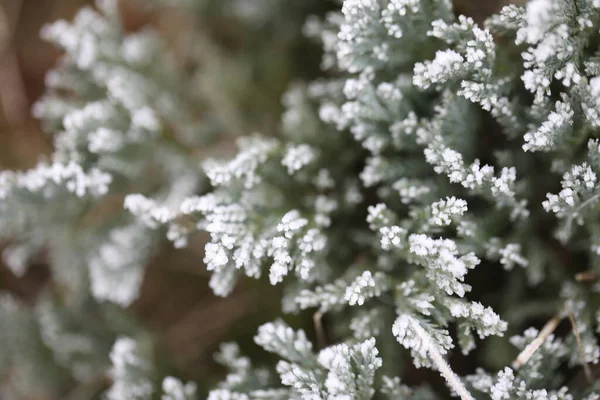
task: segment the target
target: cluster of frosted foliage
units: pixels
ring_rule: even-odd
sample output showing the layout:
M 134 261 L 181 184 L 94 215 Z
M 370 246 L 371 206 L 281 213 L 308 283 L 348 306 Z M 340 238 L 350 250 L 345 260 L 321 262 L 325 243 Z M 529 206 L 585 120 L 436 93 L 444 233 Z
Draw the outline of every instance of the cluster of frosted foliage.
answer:
M 197 398 L 197 387 L 195 383 L 191 382 L 184 383 L 180 380 L 172 376 L 168 376 L 163 379 L 162 384 L 163 395 L 161 396 L 161 400 L 192 400 Z
M 134 339 L 126 337 L 119 337 L 115 342 L 110 354 L 111 362 L 113 366 L 112 371 L 113 384 L 107 394 L 108 400 L 135 399 L 145 399 L 151 397 L 153 392 L 153 385 L 148 377 L 151 366 L 140 355 L 139 345 Z
M 277 379 L 267 370 L 253 368 L 249 359 L 241 355 L 238 346 L 232 343 L 223 345 L 216 359 L 231 371 L 218 388 L 210 392 L 208 400 L 247 399 L 371 399 L 375 392 L 374 385 L 375 375 L 382 361 L 378 354 L 374 337 L 351 345 L 343 343 L 327 347 L 315 353 L 303 330 L 296 331 L 280 320 L 260 326 L 254 339 L 256 343 L 267 351 L 278 355 L 281 359 L 276 366 Z M 281 380 L 282 387 L 276 380 Z
M 128 165 L 119 163 L 119 154 L 136 145 L 157 139 L 165 129 L 174 129 L 177 137 L 190 140 L 195 136 L 193 110 L 190 103 L 193 99 L 192 95 L 185 93 L 180 74 L 171 57 L 164 57 L 166 50 L 156 33 L 149 29 L 128 33 L 124 32 L 118 10 L 118 2 L 112 0 L 97 2 L 102 14 L 90 8 L 81 9 L 72 22 L 61 20 L 45 26 L 41 33 L 42 37 L 65 51 L 58 68 L 49 72 L 46 78 L 47 93 L 34 105 L 33 114 L 42 120 L 45 127 L 55 132 L 57 157 L 83 161 L 90 158 L 99 158 L 100 165 L 120 171 Z M 64 96 L 65 91 L 75 96 Z M 81 99 L 87 100 L 82 105 Z
M 506 367 L 495 374 L 490 374 L 479 368 L 475 374 L 465 377 L 466 382 L 475 394 L 496 400 L 511 399 L 572 400 L 576 399 L 593 400 L 598 398 L 597 390 L 587 388 L 577 395 L 570 394 L 567 386 L 556 385 L 553 381 L 555 377 L 555 371 L 569 356 L 569 347 L 565 342 L 551 334 L 531 356 L 518 373 L 512 368 Z M 540 333 L 536 328 L 529 328 L 522 335 L 510 337 L 510 342 L 513 346 L 525 353 L 531 346 L 535 345 L 536 339 Z M 548 386 L 554 386 L 554 390 L 540 389 Z
M 240 142 L 240 153 L 229 161 L 211 161 L 203 165 L 215 189 L 209 194 L 190 198 L 162 213 L 163 205 L 147 197 L 155 206 L 133 212 L 138 218 L 180 233 L 185 239 L 201 230 L 211 234 L 204 261 L 212 274 L 211 286 L 217 295 L 226 295 L 243 274 L 284 286 L 283 313 L 317 312 L 315 319 L 326 318 L 328 325 L 315 324 L 322 350 L 316 355 L 304 334 L 278 321 L 261 327 L 255 342 L 282 359 L 259 383 L 251 379 L 250 359 L 229 363 L 233 372 L 209 397 L 214 399 L 300 398 L 307 399 L 370 398 L 376 394 L 393 398 L 440 398 L 423 385 L 410 392 L 401 382 L 403 366 L 396 356 L 416 366 L 434 369 L 443 377 L 451 393 L 463 399 L 593 399 L 597 382 L 571 387 L 558 371 L 565 363 L 576 371 L 598 362 L 598 285 L 575 279 L 576 272 L 586 271 L 594 282 L 600 251 L 597 178 L 600 156 L 596 135 L 600 66 L 597 46 L 600 7 L 592 0 L 533 0 L 524 5 L 509 5 L 483 22 L 455 14 L 451 1 L 389 0 L 348 0 L 323 20 L 308 19 L 304 33 L 322 41 L 327 78 L 292 88 L 285 97 L 281 140 L 253 136 Z M 513 343 L 519 362 L 483 363 L 476 374 L 460 377 L 447 360 L 452 352 L 484 354 L 479 343 L 492 335 L 498 343 Z M 553 315 L 572 327 L 560 338 L 528 326 Z M 360 387 L 358 353 L 378 378 Z M 484 269 L 479 274 L 503 277 L 497 285 L 470 277 L 472 269 Z M 325 342 L 327 326 L 334 326 L 338 344 Z M 526 330 L 525 336 L 506 340 L 504 334 Z
M 143 274 L 144 265 L 148 262 L 147 258 L 136 254 L 140 250 L 145 254 L 149 254 L 148 248 L 152 246 L 152 237 L 147 234 L 145 230 L 135 225 L 125 226 L 110 230 L 107 242 L 99 245 L 97 253 L 89 257 L 89 268 L 92 294 L 99 300 L 108 300 L 126 306 L 132 303 L 137 297 Z
M 72 24 L 60 22 L 45 29 L 43 34 L 67 50 L 60 72 L 49 77 L 50 92 L 34 110 L 56 134 L 53 161 L 26 173 L 3 173 L 0 178 L 0 212 L 10 217 L 0 223 L 1 233 L 19 232 L 24 239 L 10 247 L 5 259 L 21 274 L 27 257 L 47 243 L 49 232 L 61 232 L 62 238 L 76 238 L 81 254 L 69 255 L 59 237 L 52 237 L 57 261 L 90 271 L 77 281 L 88 282 L 93 301 L 129 306 L 137 296 L 144 268 L 161 234 L 178 247 L 197 245 L 194 236 L 205 237 L 203 260 L 215 295 L 226 296 L 248 277 L 281 288 L 282 319 L 261 325 L 253 341 L 278 361 L 273 366 L 249 359 L 235 343 L 224 343 L 215 360 L 227 368 L 228 374 L 207 396 L 211 400 L 304 399 L 441 399 L 453 395 L 462 399 L 598 399 L 599 381 L 592 376 L 600 357 L 597 335 L 600 330 L 600 209 L 600 143 L 596 137 L 600 126 L 600 3 L 595 0 L 532 0 L 522 5 L 508 5 L 482 23 L 456 13 L 450 0 L 345 0 L 323 19 L 309 18 L 303 32 L 323 44 L 322 79 L 294 85 L 284 94 L 279 136 L 253 134 L 237 140 L 238 153 L 232 157 L 212 157 L 199 162 L 189 150 L 203 127 L 187 111 L 193 96 L 185 90 L 154 36 L 144 33 L 123 34 L 110 1 L 102 2 L 105 17 L 86 8 Z M 109 399 L 150 398 L 163 392 L 163 399 L 201 398 L 193 384 L 155 373 L 152 357 L 141 354 L 143 342 L 120 337 L 111 351 L 113 385 L 108 392 Z M 72 229 L 78 217 L 103 204 L 111 194 L 119 197 L 118 216 L 83 234 Z M 58 326 L 44 331 L 40 338 L 56 352 L 86 353 L 92 332 L 76 332 L 71 348 L 57 338 L 57 332 L 71 332 Z M 441 375 L 445 384 L 404 386 L 414 368 L 426 368 L 425 376 Z M 233 12 L 262 24 L 257 2 L 237 3 Z M 313 312 L 314 332 L 289 326 L 282 318 L 299 321 Z M 474 374 L 459 376 L 456 353 L 467 355 Z M 71 90 L 81 102 L 59 94 Z M 66 266 L 58 269 L 58 276 L 68 276 Z
M 460 378 L 446 359 L 457 346 L 464 355 L 478 350 L 479 340 L 504 334 L 511 327 L 499 311 L 471 298 L 467 274 L 475 267 L 509 271 L 514 287 L 493 289 L 501 295 L 515 296 L 513 307 L 535 285 L 560 288 L 563 280 L 574 280 L 573 275 L 557 279 L 546 270 L 560 268 L 553 257 L 551 229 L 539 234 L 543 224 L 562 227 L 558 232 L 566 250 L 576 226 L 587 226 L 580 234 L 592 235 L 598 231 L 588 217 L 600 196 L 595 192 L 598 143 L 590 138 L 587 160 L 569 167 L 568 162 L 580 159 L 574 147 L 593 132 L 594 89 L 578 69 L 591 71 L 593 60 L 578 68 L 575 55 L 540 55 L 560 51 L 535 30 L 559 29 L 553 40 L 571 40 L 582 33 L 561 34 L 561 28 L 597 33 L 600 12 L 581 0 L 565 11 L 568 2 L 534 2 L 526 7 L 508 6 L 481 26 L 466 16 L 455 17 L 450 2 L 348 0 L 322 23 L 310 19 L 305 32 L 321 38 L 325 49 L 323 66 L 332 70 L 335 77 L 292 89 L 284 99 L 283 141 L 253 137 L 240 142 L 240 153 L 230 161 L 205 163 L 206 172 L 216 189 L 210 194 L 189 199 L 167 213 L 169 230 L 193 234 L 196 230 L 211 233 L 204 260 L 212 274 L 211 286 L 217 295 L 227 295 L 242 273 L 258 279 L 267 274 L 272 285 L 286 284 L 282 306 L 287 314 L 315 308 L 346 333 L 341 343 L 325 348 L 315 356 L 305 335 L 279 322 L 261 326 L 255 342 L 281 357 L 276 369 L 281 385 L 273 389 L 273 374 L 250 387 L 250 361 L 244 358 L 210 398 L 215 399 L 296 398 L 371 398 L 375 392 L 391 396 L 408 392 L 396 379 L 386 378 L 358 388 L 352 352 L 361 352 L 375 374 L 400 375 L 402 370 L 373 346 L 375 337 L 384 346 L 403 346 L 415 366 L 437 369 L 453 393 L 463 399 L 482 398 L 564 399 L 581 398 L 594 391 L 592 382 L 573 395 L 557 376 L 559 366 L 566 361 L 573 367 L 597 362 L 595 311 L 588 302 L 595 294 L 577 284 L 562 288 L 563 295 L 550 299 L 562 317 L 572 316 L 574 329 L 562 342 L 547 337 L 525 364 Z M 540 193 L 539 181 L 561 183 L 564 188 L 559 195 Z M 162 204 L 134 214 L 141 219 L 156 222 Z M 500 36 L 531 45 L 521 55 Z M 526 338 L 512 341 L 521 351 L 538 333 L 528 329 Z M 544 18 L 565 18 L 562 28 L 552 21 L 543 29 Z M 552 93 L 544 79 L 556 80 L 559 93 Z M 600 241 L 589 236 L 590 252 L 598 251 Z M 539 18 L 533 15 L 546 5 L 554 10 Z M 540 176 L 539 166 L 544 164 L 552 177 Z M 553 72 L 549 75 L 541 61 L 544 56 Z M 551 158 L 540 158 L 532 153 L 547 153 Z
M 116 339 L 109 354 L 111 366 L 109 373 L 113 383 L 104 395 L 107 400 L 142 400 L 156 398 L 163 400 L 191 400 L 197 398 L 197 385 L 193 382 L 184 382 L 172 376 L 165 376 L 162 381 L 158 380 L 158 374 L 153 363 L 153 356 L 148 340 L 122 336 Z

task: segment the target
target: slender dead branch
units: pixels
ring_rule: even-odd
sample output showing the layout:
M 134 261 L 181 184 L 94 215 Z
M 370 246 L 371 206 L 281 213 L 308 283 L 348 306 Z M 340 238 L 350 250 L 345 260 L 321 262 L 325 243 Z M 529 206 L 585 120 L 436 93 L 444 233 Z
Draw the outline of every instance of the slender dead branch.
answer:
M 568 316 L 574 333 L 575 335 L 578 349 L 582 362 L 583 369 L 588 383 L 593 383 L 593 376 L 590 368 L 586 360 L 585 354 L 579 331 L 573 312 L 569 312 Z
M 575 275 L 575 280 L 579 282 L 590 281 L 595 281 L 599 279 L 600 275 L 597 273 L 593 271 L 584 271 L 586 272 L 579 273 Z
M 323 348 L 327 346 L 326 345 L 325 335 L 322 323 L 323 313 L 322 311 L 318 311 L 314 313 L 313 318 L 313 322 L 314 324 L 317 337 L 317 342 L 319 346 L 319 348 Z
M 512 368 L 516 370 L 526 364 L 531 357 L 545 341 L 555 330 L 559 324 L 561 320 L 560 314 L 556 314 L 547 322 L 538 335 L 530 344 L 526 346 L 524 350 L 520 353 L 512 364 Z
M 448 384 L 462 400 L 474 400 L 472 395 L 464 385 L 460 379 L 452 369 L 438 349 L 436 345 L 432 342 L 428 333 L 417 323 L 413 323 L 412 326 L 415 332 L 422 341 L 422 345 L 429 355 L 441 374 Z

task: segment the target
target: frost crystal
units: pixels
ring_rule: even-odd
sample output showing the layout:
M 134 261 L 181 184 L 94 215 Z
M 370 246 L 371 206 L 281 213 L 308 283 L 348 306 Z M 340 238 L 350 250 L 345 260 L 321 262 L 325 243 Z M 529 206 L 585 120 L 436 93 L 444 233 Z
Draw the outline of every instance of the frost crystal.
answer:
M 382 274 L 377 274 L 373 276 L 370 271 L 365 271 L 362 275 L 357 278 L 346 290 L 345 298 L 351 306 L 356 305 L 362 306 L 366 299 L 379 296 L 381 292 L 387 289 L 387 277 Z
M 460 54 L 452 50 L 448 50 L 444 51 L 438 51 L 433 61 L 425 64 L 421 63 L 417 63 L 415 66 L 413 82 L 419 87 L 426 89 L 435 84 L 445 82 L 450 79 L 458 76 L 460 73 L 464 59 Z
M 170 376 L 168 376 L 163 379 L 162 386 L 163 394 L 160 400 L 192 400 L 196 398 L 196 393 L 197 389 L 195 384 L 191 382 L 185 384 L 178 379 Z
M 127 337 L 119 337 L 114 344 L 110 354 L 110 359 L 113 366 L 112 372 L 113 384 L 107 393 L 108 400 L 123 400 L 127 399 L 140 400 L 149 398 L 153 395 L 154 389 L 151 380 L 145 376 L 149 371 L 149 367 L 146 362 L 139 354 L 139 347 L 136 341 Z
M 445 200 L 441 200 L 437 202 L 432 205 L 432 214 L 431 223 L 442 226 L 449 225 L 451 222 L 451 218 L 455 216 L 460 216 L 464 214 L 467 210 L 467 204 L 464 200 L 453 197 L 450 197 Z
M 462 283 L 468 270 L 473 268 L 481 261 L 472 253 L 457 258 L 458 250 L 455 242 L 448 239 L 433 239 L 423 234 L 414 234 L 409 236 L 409 246 L 410 252 L 416 256 L 416 261 L 427 268 L 427 273 L 431 280 L 441 289 L 445 291 L 449 294 L 455 293 L 461 297 L 469 290 L 469 286 Z
M 314 160 L 315 156 L 315 152 L 310 146 L 306 145 L 300 145 L 288 148 L 287 152 L 282 160 L 282 164 L 288 169 L 288 173 L 292 174 L 309 164 Z

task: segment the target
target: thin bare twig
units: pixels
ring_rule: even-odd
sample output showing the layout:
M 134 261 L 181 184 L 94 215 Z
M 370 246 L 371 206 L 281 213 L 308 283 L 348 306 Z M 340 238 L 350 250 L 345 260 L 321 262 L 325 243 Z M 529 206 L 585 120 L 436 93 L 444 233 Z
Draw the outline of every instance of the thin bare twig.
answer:
M 556 314 L 547 322 L 538 335 L 530 344 L 526 346 L 524 350 L 520 353 L 512 364 L 512 368 L 515 370 L 521 367 L 526 364 L 531 357 L 551 334 L 553 333 L 559 324 L 562 319 L 559 314 Z
M 581 358 L 584 371 L 588 383 L 593 383 L 593 376 L 590 368 L 586 360 L 585 354 L 579 331 L 573 312 L 569 312 L 569 319 L 571 323 L 573 331 L 575 335 L 578 349 Z
M 317 337 L 317 342 L 319 346 L 319 348 L 323 348 L 326 347 L 326 343 L 324 330 L 322 324 L 323 312 L 319 311 L 317 311 L 313 316 L 313 322 L 314 324 Z
M 586 271 L 575 275 L 575 280 L 579 282 L 588 281 L 594 281 L 599 280 L 600 276 L 597 272 L 593 271 L 589 270 L 591 271 Z
M 422 346 L 427 352 L 438 369 L 443 378 L 447 381 L 448 384 L 462 400 L 474 400 L 474 398 L 444 358 L 434 343 L 432 343 L 430 336 L 418 323 L 413 323 L 412 328 L 422 341 Z

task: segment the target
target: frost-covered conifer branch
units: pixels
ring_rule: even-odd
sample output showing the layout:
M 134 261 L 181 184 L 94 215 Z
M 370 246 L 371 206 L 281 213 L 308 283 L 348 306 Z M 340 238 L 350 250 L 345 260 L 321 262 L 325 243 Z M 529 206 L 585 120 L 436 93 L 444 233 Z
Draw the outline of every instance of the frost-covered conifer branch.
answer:
M 117 339 L 111 351 L 110 356 L 111 362 L 113 366 L 112 373 L 113 383 L 110 389 L 107 393 L 107 398 L 111 400 L 138 399 L 145 399 L 151 397 L 155 389 L 151 379 L 152 367 L 148 360 L 143 357 L 140 353 L 139 345 L 134 339 L 126 337 L 122 337 Z
M 197 389 L 196 384 L 192 382 L 184 383 L 178 379 L 172 376 L 168 376 L 163 379 L 162 383 L 162 387 L 163 395 L 161 396 L 161 400 L 193 400 L 197 398 L 197 394 L 196 393 Z
M 432 339 L 429 333 L 423 328 L 419 322 L 410 317 L 404 316 L 400 316 L 394 324 L 393 329 L 394 334 L 405 347 L 412 348 L 423 357 L 430 357 L 433 363 L 445 379 L 450 388 L 454 390 L 462 400 L 474 399 L 472 396 L 442 356 L 446 352 L 443 348 L 440 350 L 435 343 L 436 339 Z
M 509 235 L 493 228 L 485 211 L 470 208 L 471 199 L 484 199 L 490 209 L 508 209 L 512 222 L 527 226 L 530 215 L 539 216 L 541 203 L 527 204 L 531 197 L 523 188 L 532 183 L 526 177 L 517 182 L 517 168 L 530 151 L 555 152 L 569 146 L 569 136 L 578 126 L 582 110 L 589 126 L 594 126 L 595 82 L 582 79 L 580 62 L 562 61 L 560 53 L 573 60 L 578 47 L 568 48 L 566 33 L 571 29 L 583 38 L 591 34 L 588 21 L 597 15 L 591 6 L 580 10 L 579 28 L 554 26 L 542 3 L 525 7 L 509 6 L 486 22 L 487 29 L 480 28 L 469 17 L 454 17 L 447 2 L 396 1 L 346 0 L 340 12 L 319 23 L 312 20 L 304 29 L 313 36 L 320 34 L 326 53 L 323 66 L 341 71 L 341 78 L 313 84 L 306 94 L 292 90 L 285 99 L 287 110 L 283 118 L 284 140 L 279 142 L 256 138 L 241 144 L 241 152 L 229 162 L 207 162 L 204 167 L 216 190 L 211 194 L 186 200 L 178 209 L 166 208 L 154 200 L 139 197 L 139 207 L 127 207 L 151 226 L 169 225 L 172 232 L 181 232 L 183 238 L 200 228 L 211 233 L 205 260 L 213 274 L 212 287 L 219 294 L 228 294 L 241 271 L 258 278 L 267 267 L 271 284 L 287 283 L 289 273 L 294 271 L 302 283 L 286 295 L 286 310 L 314 308 L 333 316 L 345 313 L 352 316 L 350 327 L 356 339 L 369 341 L 370 335 L 386 337 L 390 330 L 374 322 L 392 310 L 398 315 L 390 331 L 413 354 L 414 364 L 437 367 L 452 388 L 462 399 L 474 397 L 442 358 L 456 344 L 446 327 L 457 322 L 459 344 L 465 354 L 477 347 L 473 336 L 503 335 L 508 325 L 491 308 L 465 298 L 471 287 L 465 283 L 466 273 L 484 260 L 496 262 L 512 273 L 516 264 L 526 269 L 532 263 L 520 229 Z M 292 329 L 278 322 L 261 326 L 256 341 L 282 358 L 276 369 L 290 397 L 323 398 L 331 394 L 354 393 L 355 389 L 346 369 L 350 345 L 339 345 L 323 350 L 316 358 L 298 332 L 298 346 Z M 474 389 L 495 398 L 569 398 L 566 389 L 546 390 L 528 389 L 540 373 L 532 370 L 525 379 L 506 368 L 496 376 L 482 374 L 467 380 Z M 353 217 L 364 188 L 373 188 L 377 200 L 367 199 L 369 234 L 354 232 L 363 260 L 356 255 L 355 263 L 337 265 L 330 246 L 338 242 L 335 220 Z M 511 146 L 523 135 L 524 143 L 515 143 L 515 157 L 501 159 L 495 168 L 484 154 L 481 162 L 473 139 L 482 128 L 474 121 L 486 112 L 495 119 Z M 519 90 L 513 79 L 519 68 L 503 68 L 505 45 L 498 46 L 492 32 L 516 36 L 517 43 L 528 42 L 529 48 L 523 55 L 523 85 L 536 95 L 531 111 L 522 110 L 528 100 L 516 96 Z M 344 160 L 361 160 L 359 145 L 367 152 L 360 177 L 362 188 L 347 184 L 348 164 L 335 165 L 327 157 L 327 144 L 304 127 L 330 131 L 334 140 L 345 145 Z M 553 78 L 570 90 L 552 107 L 546 98 Z M 236 398 L 239 389 L 218 389 L 212 398 Z M 543 52 L 556 54 L 558 64 L 542 66 Z M 564 7 L 551 1 L 550 10 L 566 12 L 561 18 L 571 18 Z M 585 198 L 577 208 L 591 206 L 595 195 L 592 191 Z M 306 106 L 303 96 L 316 103 L 315 109 Z M 260 202 L 269 197 L 268 213 Z M 285 191 L 302 194 L 291 200 Z M 577 214 L 553 208 L 563 216 Z M 340 139 L 349 133 L 354 144 Z M 539 32 L 553 32 L 548 40 Z M 586 175 L 573 168 L 572 176 Z M 553 39 L 556 49 L 545 48 Z M 556 360 L 565 355 L 557 349 Z
M 343 343 L 325 348 L 316 355 L 312 352 L 312 345 L 307 340 L 303 331 L 295 331 L 280 320 L 260 326 L 255 341 L 268 351 L 278 353 L 284 360 L 279 361 L 276 368 L 281 378 L 281 383 L 290 389 L 279 388 L 279 385 L 269 386 L 269 379 L 265 377 L 253 380 L 247 375 L 253 372 L 248 358 L 239 356 L 239 348 L 233 344 L 223 345 L 218 359 L 232 371 L 219 389 L 211 391 L 208 399 L 231 399 L 235 398 L 258 399 L 279 399 L 288 398 L 295 399 L 340 398 L 370 399 L 375 391 L 373 387 L 375 371 L 382 366 L 374 338 L 352 345 Z
M 596 171 L 587 162 L 578 165 L 574 165 L 570 170 L 563 175 L 563 179 L 561 183 L 563 189 L 557 194 L 548 193 L 546 199 L 543 203 L 543 206 L 546 211 L 556 214 L 558 218 L 564 219 L 564 225 L 557 234 L 561 240 L 565 241 L 569 239 L 572 234 L 573 224 L 583 225 L 583 216 L 590 212 L 594 206 L 600 199 L 600 194 L 598 194 L 596 185 L 597 177 Z M 588 143 L 588 158 L 594 161 L 598 149 L 597 142 L 591 139 Z
M 470 166 L 465 163 L 462 154 L 447 145 L 443 134 L 445 120 L 449 115 L 448 111 L 456 99 L 450 92 L 444 92 L 442 103 L 436 106 L 437 115 L 431 121 L 426 121 L 416 134 L 419 142 L 427 145 L 425 152 L 425 159 L 433 166 L 436 173 L 447 175 L 451 183 L 460 183 L 463 187 L 490 198 L 500 207 L 510 207 L 512 211 L 512 218 L 527 218 L 526 200 L 517 200 L 515 191 L 516 171 L 514 167 L 502 169 L 498 177 L 494 176 L 494 167 L 487 165 L 482 165 L 477 158 Z
M 199 160 L 221 122 L 230 109 L 210 110 L 216 100 L 198 98 L 153 31 L 125 32 L 112 1 L 101 3 L 102 14 L 85 8 L 72 23 L 59 22 L 44 29 L 44 35 L 66 51 L 59 67 L 47 76 L 49 91 L 34 110 L 54 136 L 55 155 L 27 172 L 3 172 L 0 179 L 0 233 L 17 237 L 3 257 L 15 273 L 24 274 L 29 260 L 48 245 L 54 273 L 63 282 L 75 266 L 83 271 L 69 287 L 68 303 L 79 305 L 66 314 L 48 300 L 32 319 L 20 319 L 20 308 L 8 303 L 0 306 L 0 320 L 35 333 L 27 342 L 50 349 L 54 358 L 74 376 L 107 368 L 90 356 L 98 335 L 82 328 L 81 314 L 108 301 L 127 308 L 137 298 L 144 269 L 163 235 L 178 248 L 188 246 L 199 232 L 208 232 L 203 258 L 214 294 L 228 296 L 243 275 L 261 280 L 258 284 L 283 285 L 282 312 L 324 315 L 319 336 L 335 340 L 316 351 L 303 330 L 295 330 L 280 319 L 260 326 L 254 341 L 278 360 L 273 368 L 243 355 L 235 343 L 224 344 L 215 359 L 229 370 L 226 377 L 207 397 L 212 400 L 305 399 L 442 398 L 426 387 L 409 388 L 401 384 L 401 360 L 440 371 L 453 395 L 466 399 L 594 399 L 595 381 L 584 388 L 569 382 L 560 374 L 600 360 L 598 282 L 569 281 L 579 268 L 593 272 L 600 253 L 597 175 L 600 168 L 600 152 L 596 132 L 600 122 L 599 2 L 595 0 L 532 0 L 523 5 L 509 5 L 480 25 L 470 17 L 456 15 L 449 0 L 345 0 L 323 19 L 311 17 L 303 28 L 307 35 L 321 40 L 327 74 L 312 83 L 295 85 L 284 95 L 280 137 L 256 134 L 238 140 L 237 154 Z M 106 336 L 119 337 L 112 350 L 114 384 L 107 394 L 113 398 L 161 396 L 165 400 L 199 398 L 195 385 L 157 372 L 141 341 L 125 337 L 108 323 Z M 475 340 L 493 336 L 511 343 L 521 355 L 511 369 L 500 365 L 459 378 L 445 359 L 458 346 L 464 354 L 475 352 L 474 360 L 489 359 L 489 352 Z M 274 10 L 282 10 L 281 0 L 229 1 L 221 4 L 249 26 L 269 28 Z M 564 305 L 559 316 L 571 315 L 577 332 L 562 336 L 527 327 L 553 313 L 553 303 Z M 5 357 L 18 374 L 24 371 L 12 353 Z M 196 2 L 199 13 L 210 8 L 211 0 Z M 501 338 L 510 329 L 525 334 L 508 339 Z M 481 273 L 466 276 L 476 266 Z M 551 238 L 554 229 L 561 243 Z

